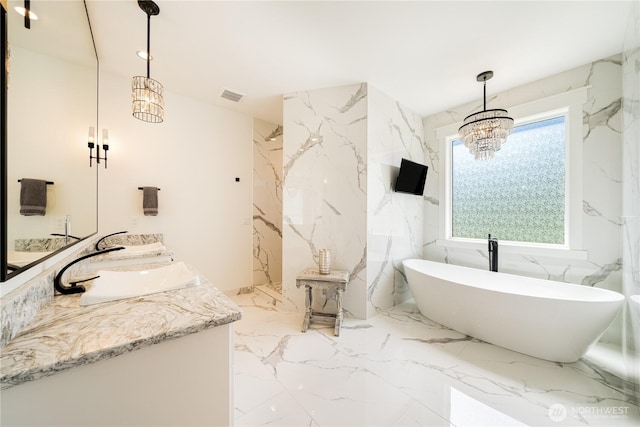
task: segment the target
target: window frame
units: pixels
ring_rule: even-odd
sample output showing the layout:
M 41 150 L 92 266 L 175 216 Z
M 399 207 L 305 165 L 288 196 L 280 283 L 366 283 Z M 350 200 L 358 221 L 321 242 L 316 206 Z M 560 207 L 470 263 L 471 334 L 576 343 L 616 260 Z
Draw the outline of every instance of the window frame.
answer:
M 502 252 L 535 255 L 544 255 L 583 259 L 587 259 L 587 253 L 583 249 L 582 211 L 583 189 L 582 183 L 583 163 L 583 139 L 582 134 L 583 120 L 583 106 L 587 100 L 587 86 L 556 95 L 515 106 L 509 108 L 509 115 L 514 118 L 514 127 L 564 114 L 565 120 L 565 239 L 564 245 L 506 241 L 500 241 Z M 440 147 L 439 214 L 439 227 L 437 245 L 442 246 L 486 250 L 486 239 L 452 238 L 452 140 L 459 139 L 457 131 L 462 122 L 458 122 L 436 129 L 436 136 Z

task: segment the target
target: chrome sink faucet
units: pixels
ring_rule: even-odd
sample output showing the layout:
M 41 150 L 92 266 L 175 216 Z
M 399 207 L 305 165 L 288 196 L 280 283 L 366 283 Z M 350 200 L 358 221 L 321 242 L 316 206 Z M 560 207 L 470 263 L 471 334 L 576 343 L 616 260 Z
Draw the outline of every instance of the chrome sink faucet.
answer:
M 488 235 L 488 245 L 489 265 L 490 271 L 494 272 L 498 272 L 498 242 L 497 238 L 492 238 L 490 233 Z

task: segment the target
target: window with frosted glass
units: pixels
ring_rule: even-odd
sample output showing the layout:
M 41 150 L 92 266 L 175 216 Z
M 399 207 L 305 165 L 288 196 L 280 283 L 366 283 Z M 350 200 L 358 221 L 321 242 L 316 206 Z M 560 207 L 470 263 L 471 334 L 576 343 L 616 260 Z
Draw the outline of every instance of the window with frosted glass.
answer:
M 476 160 L 460 140 L 452 141 L 452 237 L 486 239 L 489 233 L 501 240 L 548 244 L 565 244 L 565 116 L 560 116 L 515 127 L 513 132 L 493 159 L 484 161 Z

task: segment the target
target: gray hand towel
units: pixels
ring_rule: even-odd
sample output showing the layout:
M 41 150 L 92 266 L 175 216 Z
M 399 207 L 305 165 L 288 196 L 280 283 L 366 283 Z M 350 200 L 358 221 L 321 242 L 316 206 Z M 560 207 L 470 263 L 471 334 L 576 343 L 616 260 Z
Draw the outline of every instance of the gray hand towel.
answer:
M 44 216 L 46 212 L 47 195 L 46 192 L 46 181 L 37 179 L 23 178 L 21 180 L 20 203 L 20 214 L 26 216 Z
M 143 212 L 145 216 L 158 216 L 158 187 L 143 187 Z

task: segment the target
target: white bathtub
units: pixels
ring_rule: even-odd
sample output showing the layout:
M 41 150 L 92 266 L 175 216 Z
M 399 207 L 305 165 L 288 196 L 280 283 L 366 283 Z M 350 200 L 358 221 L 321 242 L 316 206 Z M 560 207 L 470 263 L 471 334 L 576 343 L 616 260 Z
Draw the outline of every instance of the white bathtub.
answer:
M 403 260 L 406 277 L 417 306 L 424 316 L 445 326 L 487 342 L 535 357 L 557 362 L 576 362 L 597 341 L 614 319 L 624 300 L 624 296 L 616 292 L 597 288 L 494 272 L 418 259 Z

